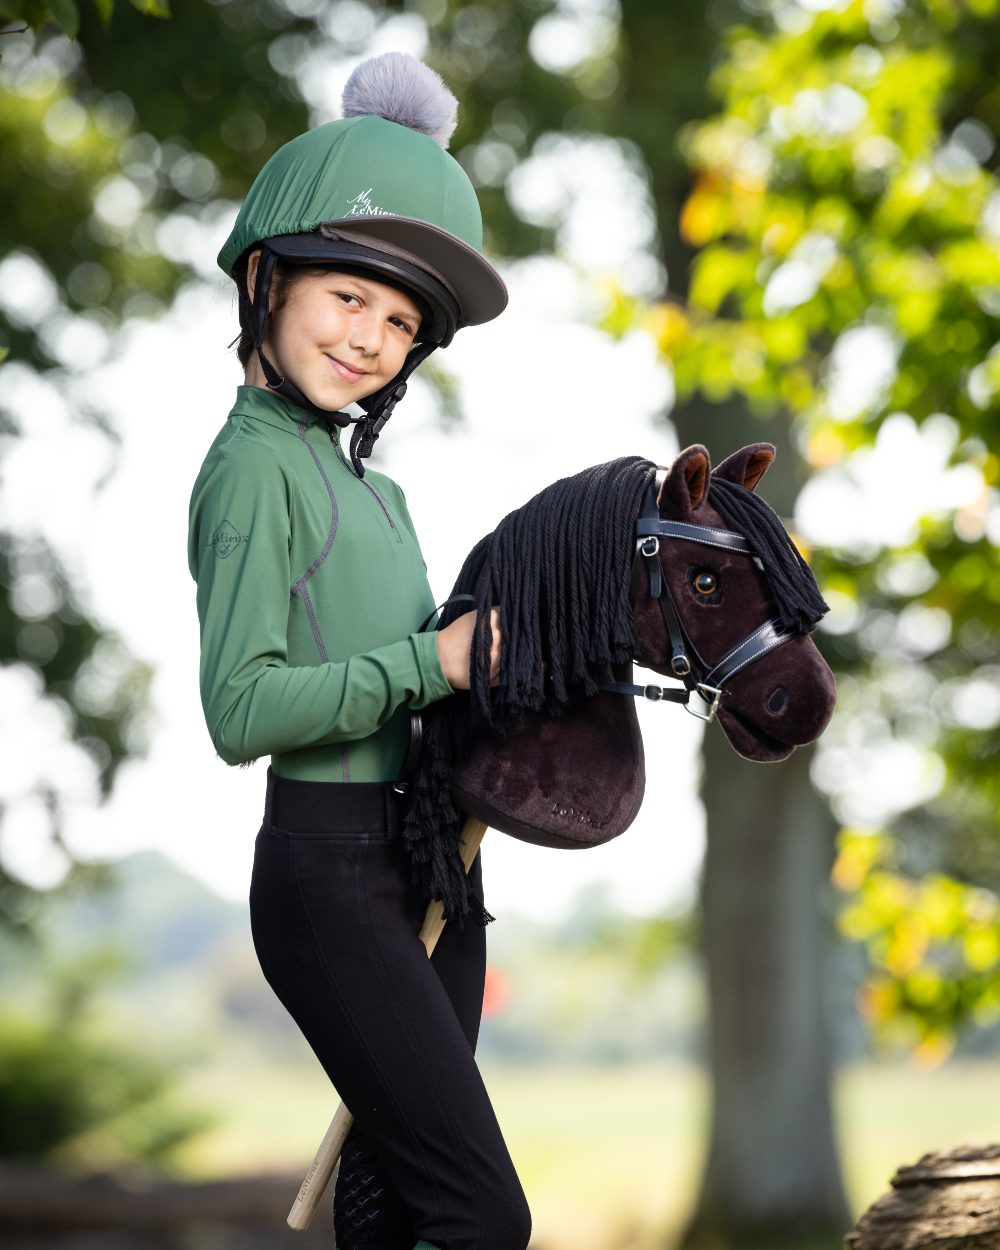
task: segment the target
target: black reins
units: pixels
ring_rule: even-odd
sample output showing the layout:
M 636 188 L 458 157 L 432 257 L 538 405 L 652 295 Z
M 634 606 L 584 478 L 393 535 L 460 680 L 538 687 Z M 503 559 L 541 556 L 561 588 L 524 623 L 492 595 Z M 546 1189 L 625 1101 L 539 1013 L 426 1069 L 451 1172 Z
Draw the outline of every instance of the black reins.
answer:
M 747 538 L 737 532 L 677 521 L 662 520 L 657 505 L 658 477 L 654 476 L 646 488 L 635 527 L 636 549 L 633 565 L 633 579 L 642 576 L 643 563 L 648 576 L 649 593 L 659 604 L 671 644 L 671 672 L 684 684 L 682 689 L 617 682 L 603 684 L 601 690 L 661 702 L 680 703 L 692 714 L 709 724 L 715 719 L 727 682 L 746 667 L 797 635 L 791 631 L 784 631 L 776 619 L 766 621 L 711 666 L 705 662 L 686 633 L 671 591 L 663 575 L 658 556 L 661 539 L 681 539 L 753 557 L 762 566 Z M 697 695 L 705 710 L 691 702 L 691 695 Z

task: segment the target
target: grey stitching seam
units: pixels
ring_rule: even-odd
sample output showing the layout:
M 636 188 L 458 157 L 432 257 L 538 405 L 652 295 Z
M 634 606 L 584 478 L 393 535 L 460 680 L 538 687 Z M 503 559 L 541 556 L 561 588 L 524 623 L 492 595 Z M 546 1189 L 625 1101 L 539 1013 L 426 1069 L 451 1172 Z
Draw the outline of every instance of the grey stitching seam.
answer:
M 652 537 L 657 536 L 669 538 L 680 538 L 706 545 L 714 546 L 740 554 L 753 554 L 750 544 L 742 535 L 733 535 L 729 531 L 712 529 L 707 527 L 696 526 L 681 522 L 669 522 L 682 532 L 674 534 L 649 535 L 645 537 Z M 734 537 L 741 539 L 742 545 L 736 545 L 730 540 Z M 713 541 L 712 535 L 717 536 Z
M 402 543 L 402 538 L 389 510 L 384 500 L 380 494 L 365 478 L 360 479 L 379 504 L 389 526 L 393 532 L 397 542 Z M 338 443 L 334 440 L 334 446 L 339 459 L 352 475 L 357 477 L 355 470 L 351 467 Z
M 329 656 L 319 627 L 311 597 L 304 583 L 304 579 L 298 579 L 293 588 L 293 594 L 298 593 L 304 604 L 321 659 L 324 663 L 328 662 Z
M 707 675 L 704 682 L 708 684 L 713 674 L 752 643 L 755 639 L 773 625 L 774 621 L 768 621 L 719 661 Z M 756 659 L 761 658 L 782 643 L 790 639 L 791 634 L 783 634 L 775 637 L 766 650 L 745 659 L 728 673 L 727 681 Z
M 395 531 L 398 530 L 389 511 L 388 507 L 380 493 L 376 488 L 366 481 L 364 482 L 378 502 L 382 509 L 391 528 Z
M 706 545 L 717 549 L 731 552 L 734 554 L 742 554 L 749 555 L 753 553 L 748 550 L 739 549 L 728 544 L 713 541 L 701 538 L 696 538 L 685 536 L 686 540 L 696 542 L 702 545 Z
M 350 781 L 350 764 L 348 747 L 341 747 L 342 779 L 345 783 Z
M 754 656 L 751 656 L 741 662 L 733 672 L 729 676 L 734 676 L 757 659 L 762 658 L 793 637 L 790 633 L 789 634 L 777 635 L 769 641 L 765 649 Z
M 766 632 L 773 622 L 769 620 L 760 626 L 747 637 L 723 656 L 712 668 L 706 677 L 706 683 L 714 673 L 723 668 L 753 644 L 759 636 Z
M 663 535 L 659 537 L 672 538 L 679 538 L 683 541 L 689 541 L 737 554 L 752 555 L 752 550 L 747 546 L 740 547 L 727 543 L 693 535 Z M 651 535 L 648 537 L 655 537 L 658 535 Z
M 305 606 L 313 635 L 323 662 L 328 662 L 329 656 L 320 630 L 311 598 L 305 585 L 326 559 L 333 545 L 339 522 L 339 509 L 333 488 L 315 450 L 305 437 L 305 432 L 308 426 L 304 420 L 298 427 L 298 437 L 308 450 L 322 478 L 331 502 L 332 513 L 330 529 L 323 549 L 303 575 L 293 583 L 291 591 L 292 596 L 298 594 Z
M 337 530 L 339 519 L 339 510 L 334 490 L 315 449 L 305 438 L 306 423 L 299 425 L 299 437 L 307 448 L 322 478 L 331 502 L 332 510 L 331 527 L 324 547 L 319 555 L 312 563 L 302 577 L 296 582 L 296 586 L 308 580 L 326 559 L 332 546 Z

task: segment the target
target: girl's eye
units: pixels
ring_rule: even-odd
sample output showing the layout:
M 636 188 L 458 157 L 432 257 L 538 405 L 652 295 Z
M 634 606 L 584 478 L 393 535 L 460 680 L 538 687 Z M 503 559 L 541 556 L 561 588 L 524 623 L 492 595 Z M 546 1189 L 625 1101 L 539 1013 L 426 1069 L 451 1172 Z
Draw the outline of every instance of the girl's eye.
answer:
M 692 578 L 692 584 L 697 594 L 706 597 L 713 595 L 718 589 L 719 583 L 715 574 L 707 570 L 702 570 L 694 574 Z
M 338 296 L 343 302 L 347 303 L 350 301 L 359 302 L 358 297 L 350 293 L 344 292 L 338 292 Z

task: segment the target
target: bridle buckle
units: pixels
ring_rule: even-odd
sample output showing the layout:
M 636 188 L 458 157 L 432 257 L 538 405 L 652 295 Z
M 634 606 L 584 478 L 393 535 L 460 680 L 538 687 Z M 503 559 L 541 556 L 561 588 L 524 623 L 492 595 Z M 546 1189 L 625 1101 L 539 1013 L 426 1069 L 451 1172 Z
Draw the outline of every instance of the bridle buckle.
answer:
M 659 553 L 659 538 L 656 536 L 649 536 L 640 543 L 639 549 L 641 554 L 647 558 L 651 558 Z
M 648 700 L 656 702 L 662 700 L 663 696 L 663 688 L 654 684 L 647 684 L 643 689 L 643 696 Z
M 714 721 L 720 704 L 723 692 L 721 688 L 712 687 L 700 682 L 695 684 L 693 692 L 697 694 L 707 710 L 701 710 L 689 702 L 684 705 L 686 710 L 692 715 L 708 724 Z

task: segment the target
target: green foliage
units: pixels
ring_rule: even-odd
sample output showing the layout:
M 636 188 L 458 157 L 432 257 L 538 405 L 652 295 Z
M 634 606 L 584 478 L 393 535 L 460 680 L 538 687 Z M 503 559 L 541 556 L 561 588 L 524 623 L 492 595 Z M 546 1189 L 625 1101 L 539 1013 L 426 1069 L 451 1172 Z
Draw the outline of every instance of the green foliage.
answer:
M 99 950 L 60 967 L 46 964 L 52 990 L 43 1006 L 31 1013 L 8 1010 L 0 1016 L 0 1157 L 53 1159 L 106 1166 L 127 1162 L 168 1163 L 178 1148 L 213 1122 L 206 1115 L 175 1103 L 169 1092 L 175 1078 L 162 1060 L 93 1022 L 94 990 L 117 970 L 120 962 L 114 951 Z
M 71 40 L 78 36 L 80 25 L 80 11 L 76 0 L 0 0 L 0 21 L 22 21 L 30 30 L 39 30 L 47 26 L 54 25 Z M 135 9 L 146 16 L 163 19 L 169 18 L 171 14 L 167 0 L 129 0 Z M 106 26 L 110 24 L 114 9 L 114 0 L 92 0 L 94 11 L 101 22 Z
M 985 1028 L 1000 1019 L 1000 897 L 994 892 L 935 872 L 916 879 L 898 870 L 895 840 L 870 830 L 844 829 L 839 836 L 833 881 L 849 900 L 838 917 L 838 929 L 847 939 L 865 943 L 872 968 L 859 996 L 858 1006 L 877 1040 L 888 1048 L 906 1044 L 922 1064 L 933 1067 L 949 1056 L 960 1028 L 971 1020 Z
M 983 903 L 983 884 L 999 887 L 995 839 L 1000 806 L 1000 711 L 997 707 L 996 637 L 1000 636 L 1000 577 L 989 527 L 1000 507 L 1000 182 L 988 163 L 1000 126 L 995 70 L 1000 50 L 996 3 L 904 4 L 889 11 L 853 0 L 840 7 L 797 15 L 762 31 L 736 26 L 712 82 L 722 105 L 710 119 L 686 127 L 680 139 L 692 171 L 692 187 L 680 217 L 682 236 L 697 250 L 686 303 L 632 310 L 672 363 L 680 397 L 722 402 L 744 396 L 761 415 L 791 411 L 807 461 L 826 481 L 855 485 L 874 452 L 897 446 L 896 474 L 917 472 L 921 456 L 937 457 L 936 481 L 963 481 L 960 503 L 927 498 L 924 513 L 904 536 L 835 542 L 811 555 L 836 613 L 822 642 L 838 674 L 841 713 L 826 737 L 825 785 L 839 802 L 866 747 L 902 742 L 922 764 L 927 796 L 886 819 L 902 861 L 898 877 L 871 877 L 864 900 L 875 967 L 888 932 L 915 932 L 944 896 Z M 872 1022 L 898 1018 L 938 1039 L 983 1019 L 979 1008 L 995 990 L 969 988 L 994 974 L 954 961 L 960 938 L 933 931 L 941 990 L 875 995 Z M 858 398 L 845 394 L 845 374 L 876 370 L 849 355 L 860 331 L 877 335 L 890 362 Z M 900 917 L 875 921 L 878 891 L 899 890 Z

